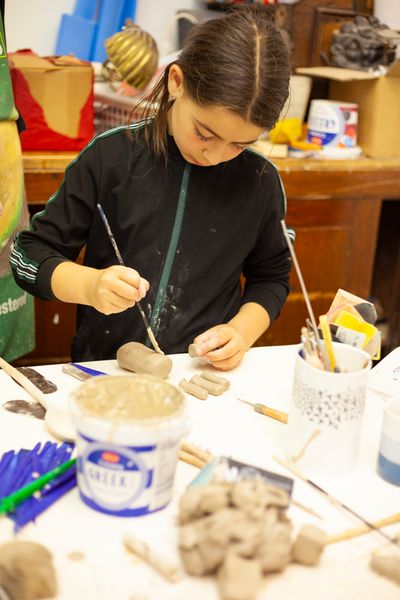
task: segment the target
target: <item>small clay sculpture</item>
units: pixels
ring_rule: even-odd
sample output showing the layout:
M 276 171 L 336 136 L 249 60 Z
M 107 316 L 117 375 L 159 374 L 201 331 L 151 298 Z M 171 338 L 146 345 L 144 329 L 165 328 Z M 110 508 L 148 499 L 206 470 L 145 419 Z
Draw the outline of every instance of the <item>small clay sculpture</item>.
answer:
M 289 564 L 293 555 L 304 564 L 316 564 L 326 542 L 325 533 L 312 526 L 303 527 L 296 543 L 297 547 L 294 553 L 292 547 L 292 524 L 286 512 L 290 500 L 286 491 L 261 480 L 248 479 L 233 482 L 222 480 L 212 481 L 206 485 L 190 486 L 181 497 L 179 508 L 179 548 L 184 567 L 189 574 L 197 576 L 218 573 L 218 586 L 222 600 L 253 600 L 260 586 L 262 574 L 281 571 Z
M 206 390 L 211 394 L 217 396 L 222 394 L 225 390 L 225 385 L 223 384 L 213 382 L 206 379 L 198 375 L 194 375 L 189 381 L 200 386 Z
M 57 586 L 56 577 L 52 561 L 52 554 L 42 545 L 37 543 L 26 541 L 13 541 L 5 544 L 0 547 L 0 585 L 6 592 L 11 600 L 32 600 L 55 597 L 57 593 Z
M 138 342 L 128 342 L 119 348 L 116 356 L 119 366 L 125 369 L 141 374 L 146 373 L 162 378 L 167 378 L 172 368 L 172 361 L 170 357 L 160 354 Z
M 180 381 L 179 386 L 186 392 L 202 400 L 206 400 L 208 397 L 208 393 L 206 389 L 190 381 L 184 379 Z
M 304 525 L 299 532 L 293 547 L 293 561 L 310 566 L 314 565 L 318 562 L 327 541 L 326 533 L 314 525 Z

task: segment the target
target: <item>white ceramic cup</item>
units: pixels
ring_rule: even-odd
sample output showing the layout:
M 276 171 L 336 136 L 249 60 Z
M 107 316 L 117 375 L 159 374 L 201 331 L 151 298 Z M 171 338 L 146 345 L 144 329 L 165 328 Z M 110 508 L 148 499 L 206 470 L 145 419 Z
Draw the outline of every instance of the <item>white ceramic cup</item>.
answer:
M 311 365 L 301 356 L 300 351 L 296 353 L 292 396 L 290 406 L 286 442 L 286 456 L 307 474 L 328 475 L 342 474 L 352 470 L 357 460 L 360 433 L 366 394 L 367 377 L 371 366 L 370 356 L 365 352 L 346 344 L 333 342 L 333 346 L 337 366 L 346 371 L 338 373 L 318 369 Z
M 387 481 L 395 485 L 400 485 L 400 398 L 392 398 L 386 401 L 385 406 L 382 427 L 377 469 L 380 476 Z

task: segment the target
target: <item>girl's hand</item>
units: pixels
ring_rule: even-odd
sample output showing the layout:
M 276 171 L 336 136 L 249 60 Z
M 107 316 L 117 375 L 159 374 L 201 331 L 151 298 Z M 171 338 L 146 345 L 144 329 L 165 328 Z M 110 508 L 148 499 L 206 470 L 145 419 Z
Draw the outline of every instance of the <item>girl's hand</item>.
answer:
M 107 315 L 122 312 L 135 305 L 136 301 L 140 300 L 144 298 L 149 288 L 149 282 L 142 278 L 137 271 L 131 268 L 120 265 L 115 265 L 105 269 L 94 271 L 92 277 L 89 278 L 87 291 L 88 303 L 100 312 Z
M 239 365 L 242 360 L 246 350 L 245 340 L 240 332 L 232 326 L 227 324 L 224 324 L 213 327 L 195 338 L 194 343 L 197 354 L 206 359 L 217 369 L 224 371 L 232 369 Z

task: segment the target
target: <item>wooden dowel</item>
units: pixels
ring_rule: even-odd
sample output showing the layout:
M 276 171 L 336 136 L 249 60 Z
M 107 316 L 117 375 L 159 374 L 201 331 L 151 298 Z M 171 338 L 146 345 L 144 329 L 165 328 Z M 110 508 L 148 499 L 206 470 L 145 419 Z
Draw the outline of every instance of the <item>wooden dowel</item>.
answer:
M 371 532 L 371 528 L 365 525 L 361 525 L 361 526 L 354 528 L 349 529 L 337 534 L 328 536 L 327 543 L 331 544 L 351 539 Z M 380 519 L 372 523 L 375 528 L 381 528 L 393 524 L 400 522 L 400 513 L 396 513 L 390 516 Z

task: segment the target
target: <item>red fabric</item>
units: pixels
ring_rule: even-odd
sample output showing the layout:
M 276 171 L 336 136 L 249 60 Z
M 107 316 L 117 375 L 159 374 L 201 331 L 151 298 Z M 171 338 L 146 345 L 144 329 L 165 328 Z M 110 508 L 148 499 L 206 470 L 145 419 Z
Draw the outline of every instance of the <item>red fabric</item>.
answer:
M 16 107 L 24 120 L 26 125 L 26 130 L 21 133 L 21 142 L 22 150 L 61 150 L 70 151 L 81 150 L 92 139 L 94 130 L 93 121 L 93 86 L 85 104 L 81 107 L 78 135 L 75 137 L 71 137 L 60 134 L 49 128 L 45 120 L 43 110 L 39 103 L 31 95 L 28 84 L 22 72 L 11 65 L 11 75 Z

